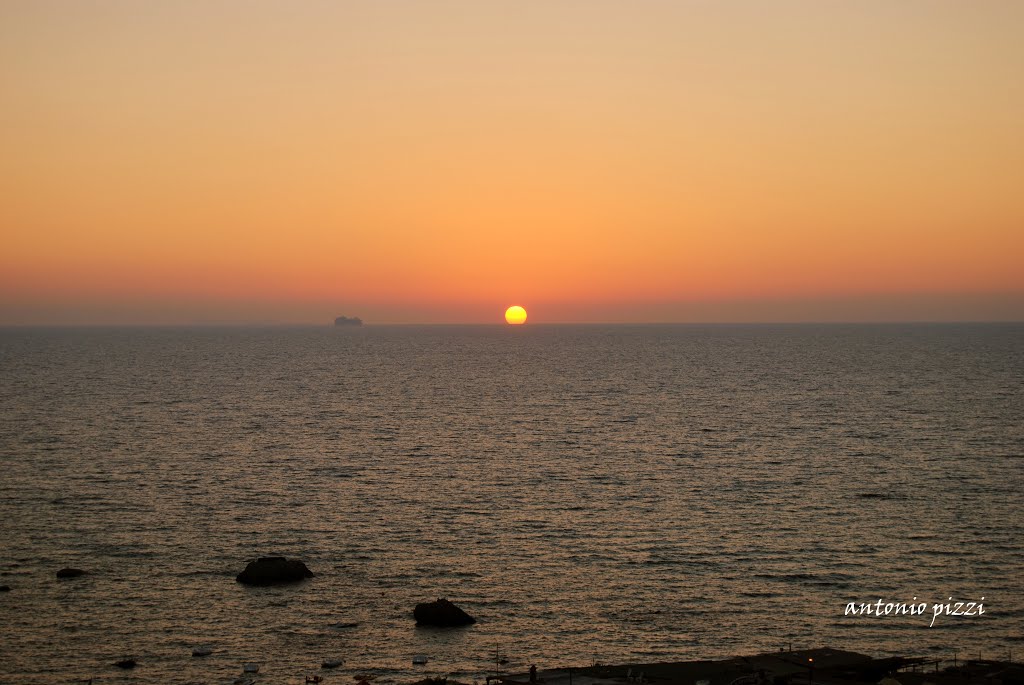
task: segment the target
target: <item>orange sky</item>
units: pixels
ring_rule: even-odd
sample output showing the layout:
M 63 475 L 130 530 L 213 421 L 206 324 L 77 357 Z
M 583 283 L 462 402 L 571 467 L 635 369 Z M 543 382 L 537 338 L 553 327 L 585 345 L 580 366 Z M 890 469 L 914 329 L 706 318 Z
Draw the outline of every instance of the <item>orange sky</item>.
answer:
M 1024 319 L 1024 2 L 754 2 L 553 0 L 538 2 L 52 2 L 28 0 L 0 5 L 0 323 L 321 322 L 346 313 L 374 322 L 499 322 L 509 303 L 527 306 L 531 322 Z

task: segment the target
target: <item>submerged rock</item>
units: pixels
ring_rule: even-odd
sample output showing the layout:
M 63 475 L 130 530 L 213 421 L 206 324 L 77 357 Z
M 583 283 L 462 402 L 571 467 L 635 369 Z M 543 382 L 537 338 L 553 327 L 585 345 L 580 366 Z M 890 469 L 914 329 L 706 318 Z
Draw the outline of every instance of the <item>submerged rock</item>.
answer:
M 439 598 L 437 601 L 417 604 L 413 612 L 417 625 L 426 625 L 444 627 L 452 627 L 468 625 L 477 622 L 474 618 L 445 598 Z
M 87 572 L 81 569 L 73 568 L 64 568 L 56 572 L 56 578 L 73 578 L 81 576 L 86 574 Z
M 359 626 L 359 622 L 339 622 L 331 625 L 329 627 L 336 630 L 339 630 L 355 628 Z
M 314 576 L 313 572 L 309 570 L 303 562 L 293 559 L 287 559 L 281 556 L 273 556 L 269 557 L 261 557 L 249 563 L 243 572 L 236 577 L 236 581 L 244 584 L 261 586 L 297 582 Z

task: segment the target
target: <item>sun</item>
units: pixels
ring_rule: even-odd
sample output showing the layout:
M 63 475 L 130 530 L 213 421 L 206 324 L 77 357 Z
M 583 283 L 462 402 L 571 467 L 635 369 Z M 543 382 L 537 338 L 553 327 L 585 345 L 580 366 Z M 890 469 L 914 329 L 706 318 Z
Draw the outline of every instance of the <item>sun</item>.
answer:
M 505 313 L 505 319 L 508 324 L 516 325 L 520 325 L 525 323 L 527 319 L 527 312 L 522 306 L 514 305 L 508 308 Z

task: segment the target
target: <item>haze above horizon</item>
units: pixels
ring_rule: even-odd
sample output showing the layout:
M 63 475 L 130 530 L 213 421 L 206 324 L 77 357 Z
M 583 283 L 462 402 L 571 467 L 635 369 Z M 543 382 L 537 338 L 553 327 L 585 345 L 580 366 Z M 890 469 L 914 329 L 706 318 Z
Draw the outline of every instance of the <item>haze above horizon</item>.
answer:
M 353 314 L 373 323 L 498 323 L 511 303 L 527 307 L 530 322 L 1024 321 L 1024 135 L 1024 44 L 1019 39 L 1024 3 L 816 3 L 592 2 L 284 3 L 261 0 L 245 3 L 8 2 L 0 9 L 1 145 L 0 325 L 68 324 L 305 323 Z

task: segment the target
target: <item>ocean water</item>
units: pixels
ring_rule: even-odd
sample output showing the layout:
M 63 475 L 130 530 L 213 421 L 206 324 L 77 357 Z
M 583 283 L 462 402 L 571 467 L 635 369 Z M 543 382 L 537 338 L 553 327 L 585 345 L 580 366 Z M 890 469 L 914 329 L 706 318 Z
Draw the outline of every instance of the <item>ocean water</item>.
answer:
M 1024 649 L 1024 333 L 1022 325 L 532 326 L 518 327 L 8 329 L 0 331 L 0 581 L 13 589 L 0 595 L 0 682 L 231 682 L 246 661 L 261 662 L 260 683 L 288 682 L 317 671 L 325 656 L 347 659 L 326 681 L 348 683 L 361 673 L 386 683 L 451 672 L 469 683 L 493 671 L 496 651 L 509 662 L 502 669 L 699 658 L 826 644 L 873 653 L 1004 656 Z M 248 559 L 273 552 L 303 559 L 317 577 L 287 588 L 248 588 L 233 581 Z M 414 627 L 412 606 L 445 595 L 478 618 L 476 626 L 450 631 Z M 927 615 L 843 616 L 847 602 L 912 602 L 928 603 Z M 984 600 L 985 615 L 931 618 L 933 602 Z M 53 574 L 65 565 L 89 570 L 84 578 L 60 581 Z M 191 648 L 205 643 L 217 650 L 208 658 L 191 658 Z M 128 655 L 140 662 L 132 672 L 110 666 Z M 415 653 L 432 658 L 425 668 L 410 665 Z

